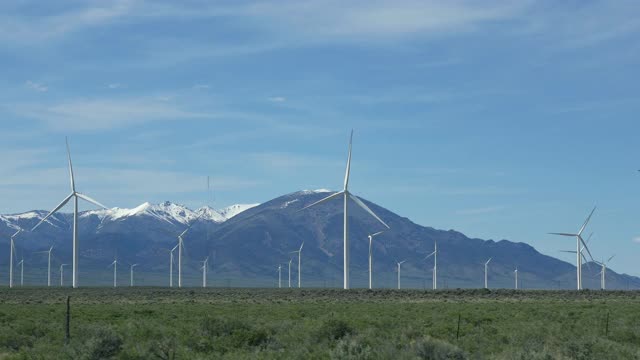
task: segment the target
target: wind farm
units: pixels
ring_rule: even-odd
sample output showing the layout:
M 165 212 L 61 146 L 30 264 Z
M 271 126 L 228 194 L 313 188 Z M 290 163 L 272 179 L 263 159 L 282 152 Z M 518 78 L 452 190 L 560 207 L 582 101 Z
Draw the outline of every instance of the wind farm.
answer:
M 640 266 L 640 209 L 639 111 L 640 3 L 629 1 L 546 2 L 381 0 L 353 2 L 301 1 L 70 1 L 6 0 L 0 4 L 0 143 L 0 359 L 468 359 L 573 360 L 640 359 Z

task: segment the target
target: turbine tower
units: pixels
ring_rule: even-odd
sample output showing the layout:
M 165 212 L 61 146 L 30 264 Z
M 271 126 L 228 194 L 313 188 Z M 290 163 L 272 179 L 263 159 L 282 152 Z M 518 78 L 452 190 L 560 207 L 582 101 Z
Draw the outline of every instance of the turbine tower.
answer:
M 388 229 L 391 228 L 382 220 L 365 204 L 357 197 L 349 192 L 348 188 L 350 175 L 352 152 L 352 147 L 353 131 L 352 129 L 349 145 L 349 149 L 343 190 L 335 193 L 325 198 L 303 208 L 302 210 L 304 210 L 337 197 L 342 196 L 343 198 L 344 215 L 343 224 L 343 243 L 344 249 L 343 272 L 343 289 L 350 289 L 349 268 L 349 237 L 348 214 L 348 200 L 350 198 L 359 206 L 371 215 Z
M 368 267 L 369 277 L 369 289 L 372 289 L 372 244 L 373 238 L 377 236 L 382 234 L 384 231 L 379 231 L 379 232 L 372 234 L 368 235 L 369 243 Z
M 60 286 L 62 287 L 64 283 L 64 267 L 69 265 L 67 264 L 61 264 L 60 267 Z
M 434 251 L 426 257 L 425 256 L 425 260 L 431 257 L 432 256 L 434 256 L 434 266 L 432 271 L 433 275 L 432 280 L 432 289 L 435 290 L 437 289 L 437 252 L 438 254 L 437 247 L 437 242 L 434 242 Z
M 278 288 L 281 288 L 282 287 L 281 282 L 281 274 L 282 266 L 280 263 L 278 266 Z
M 608 260 L 600 262 L 601 267 L 601 271 L 599 274 L 601 277 L 601 290 L 606 290 L 606 275 L 607 265 L 615 256 L 616 255 L 612 255 Z
M 170 255 L 170 265 L 169 270 L 170 268 L 169 285 L 171 287 L 173 287 L 173 272 L 174 256 L 174 252 L 179 245 L 179 244 L 177 245 L 169 251 Z
M 206 211 L 202 211 L 198 216 L 182 233 L 178 235 L 178 247 L 177 245 L 178 251 L 178 287 L 181 288 L 182 286 L 182 254 L 184 247 L 184 243 L 183 238 L 186 234 L 200 217 L 202 217 L 205 212 Z
M 577 290 L 582 290 L 582 269 L 581 246 L 582 243 L 593 261 L 593 258 L 586 244 L 581 235 L 587 226 L 592 216 L 596 209 L 595 206 L 584 223 L 577 234 L 565 233 L 551 233 L 549 234 L 570 237 L 576 237 L 576 256 L 577 278 Z
M 401 265 L 407 261 L 408 260 L 404 260 L 400 262 L 397 262 L 397 269 L 398 275 L 397 284 L 398 282 L 397 287 L 399 289 L 401 289 Z
M 484 265 L 484 288 L 487 289 L 488 289 L 488 265 L 492 259 L 493 258 L 489 258 L 485 264 Z
M 13 262 L 15 254 L 15 240 L 14 242 L 15 237 L 23 231 L 22 229 L 19 229 L 16 233 L 11 236 L 10 241 L 10 259 L 9 266 L 10 264 L 9 275 L 9 287 L 12 288 L 13 286 L 13 271 L 14 269 Z
M 40 254 L 47 253 L 48 255 L 48 262 L 47 281 L 47 286 L 50 287 L 51 285 L 51 254 L 54 247 L 55 246 L 51 246 L 51 247 L 48 251 L 44 251 L 36 252 L 36 254 Z
M 22 258 L 20 262 L 17 264 L 21 267 L 20 282 L 20 286 L 23 287 L 24 279 L 24 259 Z
M 515 276 L 515 290 L 518 290 L 518 268 L 516 267 L 514 272 Z
M 299 250 L 291 252 L 292 253 L 297 253 L 298 257 L 298 288 L 301 288 L 301 253 L 304 245 L 304 241 L 300 246 Z
M 101 204 L 95 200 L 83 194 L 76 191 L 75 182 L 72 164 L 69 147 L 68 140 L 66 142 L 67 147 L 69 171 L 70 175 L 71 194 L 67 196 L 64 200 L 47 215 L 35 226 L 31 229 L 33 231 L 64 206 L 73 198 L 74 209 L 73 216 L 73 235 L 72 250 L 73 254 L 72 259 L 72 284 L 73 288 L 78 288 L 78 216 L 78 199 L 82 199 L 108 211 L 107 207 Z
M 293 259 L 292 257 L 289 261 L 288 266 L 288 287 L 291 288 L 291 267 Z
M 114 267 L 113 280 L 113 287 L 116 288 L 117 286 L 117 263 L 118 265 L 117 257 L 109 266 L 109 267 L 113 266 Z
M 202 277 L 203 275 L 202 283 L 202 287 L 205 288 L 207 287 L 207 277 L 208 263 L 209 257 L 207 257 L 203 262 L 202 270 L 203 272 Z
M 130 287 L 133 287 L 134 285 L 134 268 L 138 266 L 140 264 L 132 264 L 130 267 Z

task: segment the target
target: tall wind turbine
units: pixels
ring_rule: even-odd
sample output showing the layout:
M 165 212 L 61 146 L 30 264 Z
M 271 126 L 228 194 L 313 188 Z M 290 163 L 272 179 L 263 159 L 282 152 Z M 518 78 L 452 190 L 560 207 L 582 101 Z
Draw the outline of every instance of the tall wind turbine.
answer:
M 114 288 L 117 287 L 117 263 L 118 265 L 117 257 L 109 266 L 109 267 L 113 266 L 114 267 L 113 280 L 113 286 Z
M 183 238 L 195 223 L 205 212 L 202 212 L 192 223 L 188 225 L 188 226 L 182 233 L 178 235 L 178 287 L 181 288 L 182 286 L 182 254 L 184 247 L 184 243 Z
M 438 251 L 437 250 L 437 242 L 434 242 L 434 251 L 425 258 L 425 260 L 431 257 L 432 256 L 434 256 L 434 262 L 432 282 L 432 289 L 435 290 L 437 289 L 437 255 Z
M 138 264 L 132 264 L 130 267 L 130 287 L 133 287 L 134 285 L 134 268 L 140 265 Z
M 9 287 L 12 288 L 13 286 L 13 273 L 14 267 L 13 262 L 15 254 L 15 242 L 14 240 L 16 236 L 22 232 L 22 229 L 19 229 L 16 233 L 11 236 L 10 241 L 10 260 L 9 265 L 10 263 L 9 276 Z
M 292 257 L 289 261 L 288 266 L 288 287 L 291 288 L 291 267 L 293 259 Z
M 51 246 L 51 248 L 47 251 L 41 251 L 36 253 L 47 253 L 48 255 L 48 262 L 47 281 L 47 286 L 50 287 L 51 285 L 51 254 L 54 247 L 55 246 Z
M 518 268 L 516 267 L 514 272 L 515 276 L 515 289 L 518 290 Z
M 179 244 L 177 245 L 169 251 L 170 255 L 170 265 L 169 270 L 170 268 L 169 286 L 172 287 L 173 287 L 173 272 L 174 256 L 174 252 L 179 245 Z
M 301 288 L 301 255 L 304 244 L 304 242 L 303 242 L 300 247 L 299 250 L 291 252 L 292 253 L 297 253 L 298 257 L 298 288 Z
M 74 207 L 73 220 L 73 237 L 72 250 L 73 254 L 72 259 L 72 285 L 75 289 L 78 285 L 78 239 L 77 235 L 78 231 L 78 199 L 82 199 L 108 211 L 107 207 L 101 204 L 95 200 L 83 194 L 76 191 L 74 176 L 68 141 L 66 140 L 68 159 L 70 177 L 71 193 L 56 207 L 37 224 L 32 230 L 33 231 L 37 228 L 51 216 L 64 206 L 73 198 Z
M 407 261 L 408 260 L 404 260 L 400 262 L 397 262 L 397 266 L 398 278 L 397 280 L 398 284 L 398 289 L 401 289 L 401 265 Z
M 60 267 L 60 286 L 62 287 L 64 283 L 64 267 L 69 265 L 67 264 L 61 264 Z
M 203 275 L 202 283 L 202 287 L 205 288 L 207 287 L 207 277 L 208 263 L 209 257 L 207 257 L 203 262 L 202 270 L 203 272 L 202 277 Z
M 484 265 L 484 288 L 487 289 L 488 289 L 488 265 L 492 259 L 493 258 L 489 258 L 485 264 Z
M 601 290 L 606 290 L 606 272 L 608 263 L 616 256 L 612 255 L 608 260 L 600 262 L 601 268 L 601 272 L 598 274 L 601 275 Z
M 23 287 L 24 279 L 24 259 L 22 258 L 20 262 L 17 264 L 21 267 L 20 282 L 20 286 Z
M 304 210 L 324 202 L 343 195 L 344 216 L 343 223 L 344 227 L 343 238 L 344 253 L 343 270 L 344 271 L 343 278 L 343 289 L 350 289 L 349 268 L 349 242 L 348 209 L 348 200 L 350 198 L 358 205 L 371 215 L 388 229 L 391 228 L 382 220 L 363 202 L 357 197 L 349 192 L 348 187 L 349 183 L 352 152 L 352 147 L 353 131 L 352 129 L 349 145 L 349 149 L 343 190 L 335 193 L 325 198 L 303 208 L 302 210 Z
M 581 235 L 587 226 L 592 216 L 596 209 L 595 206 L 584 223 L 577 234 L 565 233 L 549 233 L 555 235 L 571 237 L 576 237 L 576 256 L 577 278 L 577 290 L 582 290 L 582 269 L 581 246 L 582 243 L 593 261 L 593 258 L 586 244 Z
M 280 263 L 278 266 L 278 288 L 279 288 L 283 287 L 281 285 L 281 274 L 282 266 Z
M 373 238 L 377 236 L 382 234 L 384 231 L 379 231 L 379 232 L 372 234 L 368 235 L 369 243 L 368 268 L 369 267 L 368 271 L 369 273 L 369 289 L 372 289 L 372 244 Z

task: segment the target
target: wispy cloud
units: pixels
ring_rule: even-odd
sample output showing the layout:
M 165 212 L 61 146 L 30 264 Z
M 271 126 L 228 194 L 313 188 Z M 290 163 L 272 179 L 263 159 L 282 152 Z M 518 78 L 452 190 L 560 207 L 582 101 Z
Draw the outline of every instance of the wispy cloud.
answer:
M 34 82 L 30 80 L 28 80 L 25 82 L 25 86 L 30 89 L 39 92 L 46 92 L 48 91 L 48 87 L 45 85 L 41 83 Z
M 269 96 L 268 101 L 276 103 L 281 103 L 286 101 L 286 98 L 281 96 L 273 96 L 275 97 L 270 97 Z
M 640 236 L 636 236 L 638 237 L 634 237 L 632 240 L 632 242 L 640 244 Z
M 50 128 L 56 130 L 90 131 L 95 130 L 104 130 L 129 126 L 152 121 L 161 121 L 206 118 L 212 118 L 216 115 L 186 110 L 179 105 L 168 101 L 161 101 L 148 98 L 129 98 L 125 99 L 103 98 L 87 99 L 72 100 L 51 105 L 31 104 L 24 104 L 13 106 L 12 109 L 17 115 L 42 121 Z
M 118 89 L 123 87 L 123 85 L 119 83 L 111 83 L 107 85 L 107 88 L 112 89 Z

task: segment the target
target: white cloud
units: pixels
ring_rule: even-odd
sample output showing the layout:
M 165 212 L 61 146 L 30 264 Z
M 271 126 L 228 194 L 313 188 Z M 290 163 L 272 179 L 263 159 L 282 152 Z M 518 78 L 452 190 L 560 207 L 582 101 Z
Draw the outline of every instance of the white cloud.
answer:
M 271 102 L 279 103 L 287 101 L 286 100 L 286 98 L 281 96 L 273 96 L 275 97 L 270 97 L 267 99 Z
M 211 114 L 199 113 L 185 110 L 179 105 L 166 101 L 161 101 L 148 98 L 108 99 L 100 99 L 73 100 L 50 105 L 32 104 L 17 105 L 12 108 L 17 115 L 35 119 L 43 122 L 50 128 L 56 130 L 88 131 L 95 130 L 104 130 L 129 126 L 152 121 L 182 120 L 187 119 L 210 118 L 217 116 Z
M 25 86 L 30 89 L 39 92 L 46 92 L 48 91 L 48 87 L 45 85 L 41 83 L 34 82 L 30 80 L 28 80 L 25 82 Z
M 112 83 L 107 85 L 107 87 L 110 89 L 118 89 L 122 87 L 122 84 L 118 83 Z
M 639 243 L 640 245 L 640 236 L 636 236 L 638 237 L 635 237 L 631 240 L 635 243 Z
M 197 84 L 193 86 L 193 89 L 198 90 L 206 90 L 210 89 L 210 85 L 206 84 Z

